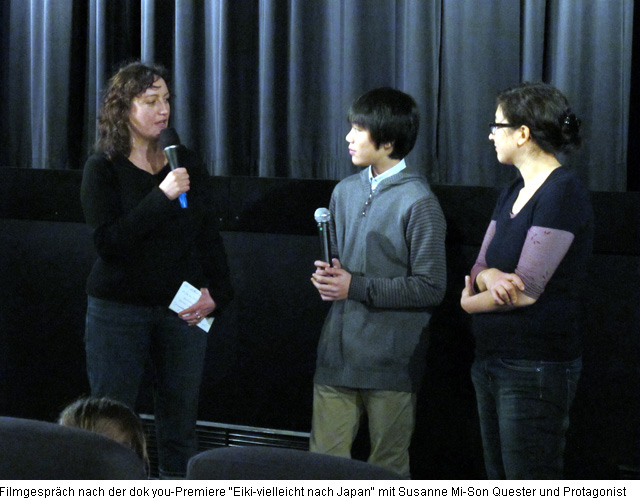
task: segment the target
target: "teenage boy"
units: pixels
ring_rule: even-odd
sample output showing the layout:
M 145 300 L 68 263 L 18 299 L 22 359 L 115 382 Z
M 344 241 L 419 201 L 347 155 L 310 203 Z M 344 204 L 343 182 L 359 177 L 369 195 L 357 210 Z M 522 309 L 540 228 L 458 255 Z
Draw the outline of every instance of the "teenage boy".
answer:
M 368 415 L 371 448 L 369 462 L 388 468 L 406 478 L 410 478 L 409 447 L 414 428 L 417 393 L 424 372 L 428 324 L 433 310 L 442 300 L 446 288 L 445 241 L 446 223 L 438 201 L 423 175 L 407 166 L 404 160 L 415 144 L 419 122 L 416 103 L 411 96 L 391 88 L 379 88 L 365 93 L 354 102 L 348 114 L 351 129 L 346 137 L 353 165 L 367 168 L 341 181 L 334 190 L 330 201 L 332 264 L 316 260 L 312 281 L 324 301 L 334 301 L 325 322 L 319 343 L 314 388 L 311 451 L 346 457 L 351 457 L 351 448 L 363 411 Z

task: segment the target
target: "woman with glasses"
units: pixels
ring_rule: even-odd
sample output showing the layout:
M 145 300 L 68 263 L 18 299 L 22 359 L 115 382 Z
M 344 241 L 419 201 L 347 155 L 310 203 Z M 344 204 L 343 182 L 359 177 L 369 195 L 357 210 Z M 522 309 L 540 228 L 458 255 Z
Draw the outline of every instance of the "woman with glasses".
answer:
M 524 83 L 500 92 L 489 139 L 493 141 L 499 163 L 516 166 L 519 175 L 500 195 L 475 264 L 465 282 L 461 297 L 462 308 L 472 315 L 476 352 L 472 376 L 477 398 L 487 475 L 491 479 L 557 479 L 562 477 L 565 436 L 569 423 L 569 412 L 581 370 L 580 286 L 592 250 L 593 232 L 593 215 L 588 191 L 575 175 L 562 165 L 557 156 L 580 146 L 579 121 L 569 108 L 567 100 L 555 87 L 542 83 Z

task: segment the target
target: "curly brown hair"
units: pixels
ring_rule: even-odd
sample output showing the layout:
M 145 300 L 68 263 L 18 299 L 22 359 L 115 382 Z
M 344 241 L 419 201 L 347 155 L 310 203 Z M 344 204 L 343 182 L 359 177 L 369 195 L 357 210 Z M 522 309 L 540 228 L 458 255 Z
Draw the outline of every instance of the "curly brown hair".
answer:
M 129 156 L 131 152 L 131 136 L 129 126 L 129 115 L 133 99 L 151 87 L 160 77 L 167 82 L 167 71 L 162 65 L 148 64 L 137 61 L 124 65 L 111 77 L 105 90 L 97 121 L 97 138 L 95 146 L 96 151 L 101 152 L 111 160 L 118 155 Z

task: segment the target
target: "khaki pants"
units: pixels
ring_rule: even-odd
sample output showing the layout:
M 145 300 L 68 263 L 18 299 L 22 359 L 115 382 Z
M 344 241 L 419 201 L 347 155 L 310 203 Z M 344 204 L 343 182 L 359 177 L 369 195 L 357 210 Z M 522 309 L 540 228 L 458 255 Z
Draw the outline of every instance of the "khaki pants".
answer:
M 332 455 L 351 458 L 351 447 L 357 433 L 361 416 L 365 411 L 368 417 L 371 450 L 368 461 L 391 470 L 410 479 L 409 448 L 415 424 L 416 394 L 407 392 L 388 391 L 367 389 L 354 389 L 321 385 L 314 385 L 313 413 L 310 446 L 310 451 Z

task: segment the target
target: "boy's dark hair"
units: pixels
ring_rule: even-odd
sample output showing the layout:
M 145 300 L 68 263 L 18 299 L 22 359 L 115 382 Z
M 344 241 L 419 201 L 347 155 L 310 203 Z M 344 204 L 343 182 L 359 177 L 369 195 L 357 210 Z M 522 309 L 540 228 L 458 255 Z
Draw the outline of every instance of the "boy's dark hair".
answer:
M 551 154 L 565 153 L 578 148 L 581 144 L 581 138 L 579 133 L 580 121 L 570 109 L 566 97 L 556 88 L 548 84 L 540 82 L 535 83 L 524 82 L 516 86 L 511 87 L 501 92 L 497 98 L 497 104 L 501 109 L 506 121 L 516 128 L 525 124 L 529 129 L 532 140 L 544 151 Z
M 357 125 L 367 130 L 377 148 L 384 144 L 389 143 L 393 144 L 393 150 L 389 157 L 393 159 L 403 159 L 413 148 L 416 141 L 419 124 L 419 116 L 416 102 L 410 95 L 389 87 L 382 87 L 367 92 L 355 100 L 348 113 L 347 120 L 352 125 Z

